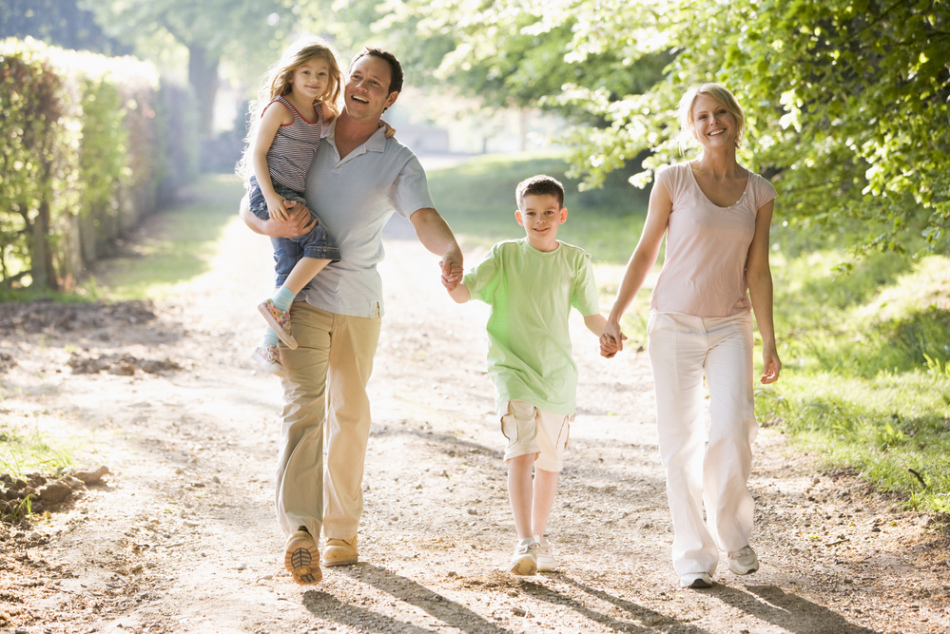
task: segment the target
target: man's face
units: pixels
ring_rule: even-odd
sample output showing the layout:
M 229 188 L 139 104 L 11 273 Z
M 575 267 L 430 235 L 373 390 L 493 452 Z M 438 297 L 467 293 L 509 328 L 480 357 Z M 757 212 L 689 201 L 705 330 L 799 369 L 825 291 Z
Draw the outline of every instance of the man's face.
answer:
M 374 55 L 364 55 L 351 68 L 344 89 L 345 109 L 348 116 L 358 119 L 379 119 L 385 109 L 391 106 L 398 96 L 398 92 L 389 93 L 389 88 L 391 80 L 391 68 L 388 62 Z

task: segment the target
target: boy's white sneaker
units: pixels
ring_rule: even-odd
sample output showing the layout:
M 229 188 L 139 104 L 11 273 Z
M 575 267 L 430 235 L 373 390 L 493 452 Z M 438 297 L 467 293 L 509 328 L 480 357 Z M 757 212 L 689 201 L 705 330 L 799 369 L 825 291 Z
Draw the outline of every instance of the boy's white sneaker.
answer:
M 534 537 L 538 544 L 538 548 L 536 553 L 537 569 L 540 572 L 549 572 L 557 570 L 555 555 L 553 547 L 544 535 Z
M 756 572 L 759 568 L 759 564 L 756 552 L 748 545 L 737 551 L 729 552 L 727 556 L 727 561 L 729 569 L 736 575 L 746 575 Z
M 510 572 L 514 574 L 523 576 L 536 574 L 538 570 L 537 554 L 539 546 L 537 540 L 533 537 L 529 537 L 521 539 L 515 549 L 511 562 Z

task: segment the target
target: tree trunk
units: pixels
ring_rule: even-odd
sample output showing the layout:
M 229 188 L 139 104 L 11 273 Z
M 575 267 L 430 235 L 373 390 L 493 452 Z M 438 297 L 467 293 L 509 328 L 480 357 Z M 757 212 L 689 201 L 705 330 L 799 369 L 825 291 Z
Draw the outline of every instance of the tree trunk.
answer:
M 44 183 L 42 199 L 40 203 L 37 216 L 33 222 L 33 247 L 31 257 L 31 267 L 32 287 L 37 288 L 45 288 L 53 290 L 60 290 L 53 262 L 53 251 L 50 244 L 51 230 L 51 221 L 49 181 L 48 175 Z
M 218 68 L 221 55 L 209 53 L 201 44 L 192 44 L 188 46 L 189 52 L 189 82 L 193 90 L 198 103 L 199 113 L 199 131 L 202 136 L 207 137 L 211 136 L 213 127 L 213 114 L 214 102 L 218 86 Z

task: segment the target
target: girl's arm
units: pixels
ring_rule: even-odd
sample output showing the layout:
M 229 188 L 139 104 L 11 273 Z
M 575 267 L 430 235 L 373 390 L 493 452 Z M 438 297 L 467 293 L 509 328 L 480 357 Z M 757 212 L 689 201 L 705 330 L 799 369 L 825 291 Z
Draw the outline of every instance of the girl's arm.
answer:
M 252 167 L 258 184 L 267 203 L 271 220 L 284 222 L 288 218 L 283 203 L 284 199 L 275 192 L 267 163 L 267 153 L 277 132 L 282 124 L 293 122 L 293 118 L 283 105 L 271 103 L 264 111 L 254 141 L 252 152 Z
M 763 370 L 762 383 L 771 383 L 778 380 L 781 367 L 781 362 L 777 353 L 773 320 L 773 287 L 769 263 L 769 234 L 774 202 L 770 201 L 757 210 L 754 236 L 747 255 L 746 274 L 750 297 L 757 326 L 763 341 Z
M 629 261 L 612 309 L 607 319 L 601 341 L 602 348 L 611 348 L 616 345 L 616 350 L 622 350 L 622 341 L 624 337 L 621 332 L 619 323 L 622 316 L 641 287 L 647 275 L 656 262 L 663 237 L 667 230 L 672 209 L 672 202 L 666 187 L 657 180 L 651 193 L 646 223 L 637 245 Z

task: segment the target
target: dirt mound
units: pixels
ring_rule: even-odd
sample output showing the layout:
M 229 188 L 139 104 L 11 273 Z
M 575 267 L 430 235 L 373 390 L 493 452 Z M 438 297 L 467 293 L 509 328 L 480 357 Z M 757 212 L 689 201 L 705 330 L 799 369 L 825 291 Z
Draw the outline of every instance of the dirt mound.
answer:
M 104 302 L 100 301 L 84 304 L 61 304 L 44 298 L 28 302 L 0 303 L 0 334 L 21 332 L 26 333 L 70 332 L 143 324 L 156 319 L 155 307 L 149 301 Z
M 39 473 L 30 473 L 19 479 L 7 473 L 0 474 L 0 521 L 8 523 L 19 522 L 30 515 L 60 510 L 68 506 L 70 502 L 82 496 L 86 487 L 101 484 L 104 477 L 111 473 L 108 467 L 103 466 L 91 471 L 73 471 L 61 477 L 52 479 Z

